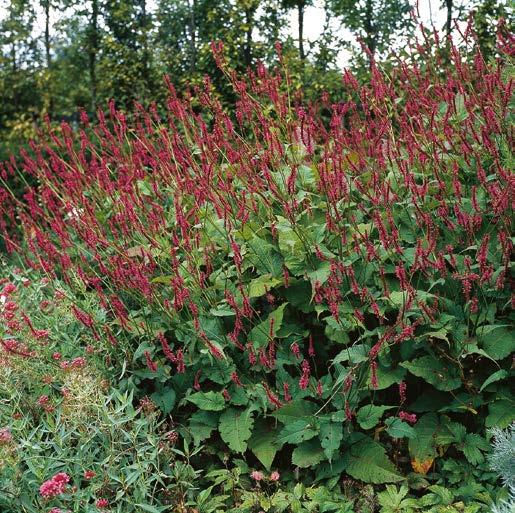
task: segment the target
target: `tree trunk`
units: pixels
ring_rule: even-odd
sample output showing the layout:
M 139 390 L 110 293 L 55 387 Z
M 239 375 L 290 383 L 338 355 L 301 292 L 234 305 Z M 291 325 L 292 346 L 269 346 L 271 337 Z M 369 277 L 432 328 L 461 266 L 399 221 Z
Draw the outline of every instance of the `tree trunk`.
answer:
M 148 46 L 148 42 L 149 20 L 146 7 L 146 0 L 141 0 L 142 16 L 142 77 L 145 84 L 148 92 L 152 92 L 152 85 L 150 79 L 150 54 Z
M 252 42 L 253 20 L 253 16 L 254 10 L 248 7 L 245 11 L 245 21 L 247 29 L 246 30 L 246 42 L 244 50 L 244 61 L 246 66 L 250 66 L 252 62 Z
M 50 0 L 45 0 L 44 3 L 45 26 L 44 39 L 45 52 L 46 60 L 46 65 L 49 70 L 51 64 L 50 41 Z
M 453 4 L 453 0 L 445 0 L 446 14 L 446 22 L 445 27 L 446 35 L 449 36 L 451 35 L 452 27 L 452 18 Z
M 14 39 L 11 44 L 11 56 L 12 72 L 13 74 L 16 73 L 17 69 L 17 64 L 16 49 L 16 45 L 14 41 Z
M 54 109 L 54 103 L 52 91 L 52 81 L 50 76 L 51 66 L 51 53 L 50 30 L 50 0 L 44 0 L 43 4 L 45 20 L 44 42 L 46 62 L 46 66 L 48 75 L 47 80 L 47 89 L 48 105 L 47 114 L 51 116 Z
M 303 0 L 300 0 L 297 5 L 298 11 L 298 28 L 299 50 L 299 55 L 301 60 L 305 60 L 304 41 L 303 37 L 304 23 L 304 12 L 305 4 Z
M 90 32 L 89 37 L 89 71 L 90 85 L 91 107 L 93 114 L 96 110 L 97 100 L 97 87 L 96 64 L 98 49 L 98 16 L 99 12 L 98 5 L 98 0 L 92 0 L 91 7 Z
M 376 31 L 373 22 L 373 4 L 372 0 L 366 0 L 365 13 L 364 25 L 365 33 L 365 43 L 368 48 L 370 52 L 370 60 L 372 61 L 374 57 L 377 45 L 377 40 Z
M 190 5 L 189 0 L 188 0 L 189 10 L 190 8 L 189 25 L 189 30 L 190 52 L 190 72 L 194 72 L 196 68 L 197 53 L 196 48 L 196 20 L 195 16 L 196 10 L 196 0 L 192 0 Z

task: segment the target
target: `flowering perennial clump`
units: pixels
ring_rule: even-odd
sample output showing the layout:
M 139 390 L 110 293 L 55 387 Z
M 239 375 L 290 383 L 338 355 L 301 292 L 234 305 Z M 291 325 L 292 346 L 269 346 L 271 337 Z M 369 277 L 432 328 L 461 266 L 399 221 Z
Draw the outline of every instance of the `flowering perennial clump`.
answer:
M 507 371 L 514 344 L 506 330 L 515 300 L 510 288 L 513 200 L 511 99 L 514 83 L 509 76 L 509 55 L 500 51 L 497 63 L 487 64 L 479 52 L 462 53 L 449 42 L 447 55 L 452 65 L 445 67 L 440 52 L 420 45 L 417 54 L 397 62 L 388 72 L 372 62 L 369 83 L 361 86 L 349 70 L 342 75 L 343 95 L 307 105 L 291 94 L 280 51 L 278 68 L 268 71 L 263 64 L 241 78 L 227 66 L 220 45 L 214 45 L 215 60 L 238 96 L 233 114 L 224 111 L 210 81 L 181 96 L 168 80 L 169 96 L 165 108 L 137 106 L 130 117 L 110 103 L 108 112 L 99 110 L 96 125 L 83 113 L 82 126 L 76 133 L 65 122 L 25 153 L 17 167 L 36 184 L 24 191 L 23 201 L 11 200 L 6 187 L 0 190 L 0 229 L 10 250 L 25 246 L 26 265 L 66 282 L 77 294 L 70 312 L 97 344 L 109 353 L 109 363 L 138 378 L 141 409 L 149 416 L 159 409 L 183 420 L 177 432 L 197 445 L 217 431 L 223 444 L 236 453 L 252 452 L 268 471 L 281 449 L 299 469 L 337 462 L 358 480 L 401 479 L 384 451 L 401 444 L 414 471 L 428 470 L 442 452 L 434 440 L 463 444 L 452 424 L 483 408 L 487 425 L 509 408 L 511 399 L 490 402 Z M 48 334 L 33 329 L 8 301 L 15 289 L 7 283 L 3 290 L 2 316 L 14 338 L 1 341 L 5 352 L 28 358 L 37 357 L 15 337 L 23 321 L 36 339 L 43 341 Z M 427 391 L 444 396 L 442 409 L 433 417 L 420 397 Z M 359 458 L 382 461 L 389 472 L 376 477 Z M 87 361 L 81 357 L 69 361 L 53 355 L 62 369 L 82 369 Z M 4 180 L 16 173 L 14 158 L 0 169 Z M 480 447 L 464 453 L 472 463 L 483 458 Z M 262 437 L 274 448 L 264 455 Z M 18 218 L 21 234 L 11 229 Z M 250 476 L 259 482 L 260 470 Z

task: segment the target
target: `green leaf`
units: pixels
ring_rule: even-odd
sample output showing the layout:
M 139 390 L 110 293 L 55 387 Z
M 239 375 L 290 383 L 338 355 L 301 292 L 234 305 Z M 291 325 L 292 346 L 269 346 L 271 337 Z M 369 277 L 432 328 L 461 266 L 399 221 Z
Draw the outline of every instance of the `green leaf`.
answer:
M 396 417 L 390 417 L 385 421 L 386 429 L 387 433 L 394 438 L 413 438 L 416 434 L 414 428 L 407 423 Z
M 277 216 L 278 223 L 276 225 L 278 236 L 279 249 L 284 258 L 285 264 L 294 275 L 298 275 L 303 272 L 305 265 L 305 257 L 306 253 L 304 244 L 292 227 L 290 223 L 285 217 Z
M 221 392 L 208 391 L 210 392 L 198 392 L 191 395 L 186 398 L 189 401 L 196 405 L 199 409 L 203 410 L 212 411 L 222 411 L 225 407 L 225 400 Z
M 462 451 L 465 456 L 469 462 L 473 465 L 477 465 L 484 461 L 484 456 L 481 451 L 488 451 L 490 447 L 487 441 L 476 433 L 470 433 L 466 435 Z
M 219 413 L 204 411 L 196 411 L 190 418 L 189 428 L 194 440 L 195 446 L 198 446 L 201 442 L 210 437 L 212 432 L 216 429 L 218 425 Z
M 409 490 L 407 486 L 402 485 L 398 492 L 396 485 L 387 485 L 385 490 L 377 494 L 377 498 L 379 503 L 382 507 L 381 513 L 385 513 L 385 511 L 391 512 L 402 511 L 398 509 L 401 505 Z
M 335 364 L 344 362 L 349 361 L 354 364 L 363 362 L 369 359 L 369 347 L 362 344 L 356 344 L 358 345 L 351 346 L 343 350 L 335 356 L 332 363 Z
M 480 345 L 490 357 L 496 360 L 500 360 L 505 358 L 515 352 L 515 335 L 513 330 L 511 330 L 504 326 L 498 326 L 491 325 L 481 327 L 478 331 L 477 337 Z
M 234 408 L 230 408 L 221 415 L 219 425 L 219 430 L 222 440 L 235 452 L 243 453 L 247 448 L 247 442 L 251 435 L 251 431 L 253 426 L 253 419 L 250 412 L 248 410 L 240 411 Z
M 270 340 L 270 335 L 274 338 L 281 326 L 285 307 L 289 303 L 284 303 L 268 315 L 266 319 L 262 321 L 251 330 L 247 338 L 254 344 L 254 347 L 258 348 L 267 346 Z M 272 330 L 270 330 L 271 322 L 273 322 Z
M 211 308 L 210 310 L 210 314 L 216 317 L 226 317 L 235 316 L 235 312 L 230 308 L 226 306 L 220 305 L 215 309 L 216 308 Z
M 312 287 L 312 298 L 315 292 L 315 285 L 317 281 L 321 286 L 326 282 L 330 274 L 330 263 L 326 261 L 318 262 L 317 268 L 306 273 L 311 283 Z
M 364 482 L 377 484 L 402 481 L 404 479 L 398 472 L 393 464 L 388 458 L 382 445 L 370 438 L 367 437 L 359 442 L 351 446 L 350 450 L 345 456 L 347 460 L 346 471 L 350 476 Z
M 274 411 L 271 415 L 284 424 L 288 424 L 304 417 L 314 414 L 318 407 L 313 403 L 302 399 L 298 399 L 290 402 Z
M 377 368 L 377 382 L 378 380 L 377 390 L 383 390 L 387 388 L 396 383 L 400 383 L 404 378 L 407 370 L 400 366 L 396 367 L 387 367 L 380 364 Z
M 318 426 L 316 426 L 314 417 L 307 419 L 300 419 L 290 423 L 286 424 L 280 433 L 277 439 L 278 443 L 282 444 L 286 443 L 297 444 L 310 439 L 317 435 L 319 430 Z
M 158 507 L 150 505 L 142 504 L 136 504 L 134 505 L 149 513 L 161 513 L 165 511 L 168 507 L 169 506 L 164 506 Z
M 276 430 L 270 430 L 267 425 L 263 420 L 256 423 L 252 437 L 248 440 L 248 446 L 261 463 L 262 463 L 266 470 L 270 470 L 274 459 L 278 449 L 275 443 L 277 435 Z
M 341 442 L 343 438 L 343 428 L 341 423 L 331 422 L 323 422 L 320 427 L 320 435 L 321 445 L 328 460 L 331 463 L 334 452 L 338 450 L 340 446 Z
M 405 368 L 414 375 L 422 378 L 439 390 L 444 391 L 449 391 L 461 387 L 461 379 L 459 378 L 457 370 L 448 363 L 444 363 L 429 355 L 422 357 L 415 359 L 410 362 L 404 362 L 399 365 Z
M 435 457 L 436 447 L 435 437 L 439 429 L 438 417 L 433 413 L 429 413 L 422 416 L 413 427 L 415 433 L 415 437 L 409 439 L 408 446 L 411 457 L 420 461 L 424 461 Z
M 269 273 L 276 277 L 280 277 L 282 274 L 282 268 L 283 264 L 281 256 L 276 250 L 275 247 L 263 239 L 254 236 L 251 240 L 247 241 L 247 245 L 249 248 L 249 252 L 245 255 L 244 260 L 247 260 L 253 264 L 260 273 Z
M 480 392 L 489 385 L 495 382 L 503 379 L 507 377 L 508 377 L 508 373 L 506 370 L 502 369 L 497 371 L 488 377 L 484 382 L 480 388 Z
M 489 428 L 492 427 L 497 427 L 504 428 L 508 427 L 515 418 L 515 406 L 511 400 L 503 399 L 494 402 L 489 405 L 489 413 L 486 419 L 485 425 Z
M 163 387 L 163 388 L 155 392 L 151 395 L 151 398 L 161 410 L 165 415 L 171 412 L 175 404 L 176 398 L 176 394 L 174 389 L 170 387 Z
M 236 369 L 234 363 L 228 358 L 221 360 L 217 361 L 215 365 L 206 366 L 203 370 L 203 375 L 208 378 L 212 381 L 216 383 L 221 385 L 225 385 L 231 382 L 231 375 Z
M 249 294 L 248 294 L 250 298 L 259 297 L 264 295 L 274 287 L 283 282 L 282 280 L 277 278 L 273 278 L 271 274 L 268 273 L 252 280 L 249 284 Z
M 362 429 L 370 429 L 376 426 L 384 413 L 386 411 L 389 409 L 395 408 L 395 406 L 378 406 L 369 404 L 360 408 L 357 412 L 356 418 L 358 422 Z
M 295 449 L 292 454 L 292 464 L 299 467 L 304 468 L 311 467 L 317 464 L 324 459 L 324 452 L 318 440 L 314 439 L 304 442 Z

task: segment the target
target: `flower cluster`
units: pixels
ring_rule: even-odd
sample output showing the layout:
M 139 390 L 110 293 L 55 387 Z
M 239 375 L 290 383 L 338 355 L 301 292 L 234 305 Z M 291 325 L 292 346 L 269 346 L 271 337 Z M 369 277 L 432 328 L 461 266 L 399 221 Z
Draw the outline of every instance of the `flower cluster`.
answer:
M 69 475 L 63 472 L 59 472 L 50 479 L 41 484 L 40 489 L 40 494 L 43 498 L 48 499 L 55 497 L 64 493 L 68 483 L 69 483 L 70 479 Z

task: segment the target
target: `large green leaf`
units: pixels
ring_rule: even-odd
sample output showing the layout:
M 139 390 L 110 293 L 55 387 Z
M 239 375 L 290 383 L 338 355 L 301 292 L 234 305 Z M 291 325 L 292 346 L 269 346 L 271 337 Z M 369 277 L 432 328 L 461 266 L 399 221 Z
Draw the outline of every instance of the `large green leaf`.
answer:
M 204 411 L 197 411 L 190 417 L 189 430 L 193 437 L 195 446 L 198 446 L 201 442 L 210 437 L 212 432 L 216 429 L 218 425 L 219 413 Z
M 225 407 L 225 400 L 221 392 L 208 391 L 210 392 L 198 392 L 191 395 L 186 398 L 189 401 L 196 405 L 199 409 L 203 410 L 212 411 L 222 411 Z
M 429 355 L 427 355 L 408 362 L 403 362 L 400 365 L 416 376 L 420 377 L 432 385 L 439 390 L 444 391 L 449 391 L 461 387 L 461 380 L 456 369 L 449 363 L 445 363 Z
M 436 438 L 439 427 L 438 417 L 433 413 L 429 413 L 422 416 L 413 427 L 415 432 L 415 436 L 409 439 L 408 447 L 411 456 L 419 461 L 423 461 L 434 458 L 436 451 Z
M 284 427 L 281 431 L 277 439 L 278 443 L 282 444 L 286 443 L 297 444 L 310 439 L 316 436 L 319 430 L 314 417 L 306 419 L 300 419 L 287 424 Z
M 327 458 L 331 463 L 333 455 L 339 449 L 341 442 L 343 438 L 343 428 L 341 423 L 337 422 L 323 422 L 320 427 L 320 435 L 321 445 Z
M 176 400 L 176 395 L 175 390 L 171 387 L 165 387 L 159 386 L 157 391 L 152 394 L 151 398 L 161 410 L 165 415 L 171 412 L 175 404 Z
M 251 281 L 249 285 L 249 294 L 248 294 L 250 298 L 263 296 L 265 294 L 273 288 L 282 282 L 282 280 L 278 278 L 274 278 L 271 274 L 267 273 L 256 278 Z
M 271 415 L 284 424 L 287 424 L 304 417 L 312 415 L 317 410 L 317 406 L 313 403 L 302 399 L 298 399 L 290 402 L 274 411 Z
M 285 307 L 289 303 L 284 303 L 268 315 L 266 319 L 262 321 L 253 328 L 248 335 L 248 339 L 253 343 L 254 347 L 258 348 L 267 346 L 270 341 L 270 335 L 274 338 L 281 326 Z M 270 329 L 272 321 L 273 323 L 272 330 Z
M 369 359 L 369 355 L 370 347 L 362 344 L 355 344 L 357 345 L 350 346 L 344 349 L 336 355 L 332 362 L 333 364 L 342 363 L 348 361 L 354 364 L 363 362 Z
M 390 417 L 385 421 L 386 429 L 387 433 L 394 438 L 413 438 L 416 434 L 414 428 L 407 423 L 396 417 Z
M 282 268 L 283 264 L 281 256 L 277 251 L 273 245 L 258 237 L 254 237 L 246 242 L 249 249 L 243 260 L 248 261 L 261 273 L 269 273 L 276 277 L 280 277 L 282 274 Z
M 353 478 L 369 483 L 373 483 L 377 484 L 395 482 L 403 480 L 403 478 L 398 472 L 393 464 L 388 458 L 382 445 L 368 437 L 353 445 L 350 450 L 345 456 L 346 460 L 346 472 Z
M 505 369 L 500 369 L 489 376 L 484 382 L 480 388 L 480 392 L 484 390 L 487 386 L 493 383 L 508 377 L 508 373 Z
M 304 468 L 311 467 L 317 464 L 324 459 L 324 451 L 320 445 L 319 441 L 316 438 L 308 441 L 304 442 L 295 449 L 292 454 L 292 464 L 299 467 Z
M 235 452 L 243 453 L 247 448 L 247 442 L 251 435 L 251 431 L 253 426 L 253 419 L 249 410 L 241 411 L 234 408 L 230 408 L 221 415 L 219 423 L 219 431 L 222 439 Z
M 252 436 L 248 442 L 248 447 L 268 471 L 270 469 L 278 449 L 276 444 L 277 432 L 274 430 L 270 429 L 266 422 L 261 420 L 256 423 Z
M 395 406 L 380 406 L 369 404 L 360 408 L 357 412 L 356 418 L 358 422 L 362 429 L 370 429 L 376 426 L 386 410 L 395 408 Z
M 486 427 L 495 427 L 504 428 L 508 427 L 515 418 L 515 403 L 507 399 L 504 399 L 492 402 L 489 406 L 489 413 L 486 419 Z
M 496 360 L 500 360 L 507 357 L 515 352 L 515 334 L 513 330 L 503 326 L 484 326 L 477 330 L 479 331 L 477 337 L 480 345 L 490 357 Z

